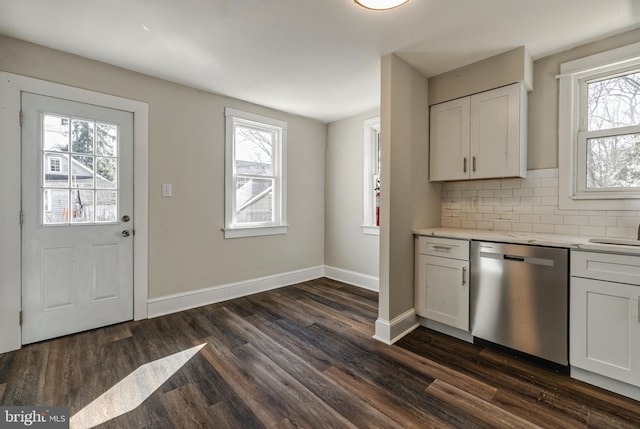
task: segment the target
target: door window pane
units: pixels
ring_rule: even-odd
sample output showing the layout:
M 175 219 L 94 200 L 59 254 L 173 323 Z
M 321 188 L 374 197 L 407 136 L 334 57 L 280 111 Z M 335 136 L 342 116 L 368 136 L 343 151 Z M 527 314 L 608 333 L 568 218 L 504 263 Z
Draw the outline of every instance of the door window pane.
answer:
M 75 119 L 71 119 L 71 137 L 72 151 L 78 153 L 84 153 L 91 154 L 93 153 L 94 133 L 94 123 L 90 121 Z
M 43 224 L 54 224 L 69 223 L 69 190 L 65 189 L 45 189 L 43 193 Z
M 117 156 L 117 147 L 118 129 L 117 125 L 98 123 L 96 125 L 96 131 L 97 143 L 96 154 L 107 156 Z
M 96 191 L 96 222 L 116 222 L 117 218 L 117 191 L 100 191 Z
M 43 118 L 43 149 L 46 151 L 68 151 L 69 145 L 69 118 L 53 115 L 45 114 Z
M 114 158 L 102 158 L 98 157 L 96 164 L 97 180 L 96 187 L 100 189 L 115 189 L 117 184 L 117 160 Z
M 44 154 L 43 161 L 43 173 L 44 171 L 43 183 L 45 187 L 68 187 L 69 185 L 68 165 L 69 156 L 61 153 L 51 153 L 49 152 Z
M 72 163 L 71 188 L 94 188 L 94 171 L 93 167 L 94 157 L 88 156 L 72 156 Z
M 78 189 L 71 192 L 72 199 L 71 202 L 71 223 L 90 223 L 94 222 L 93 213 L 94 215 L 94 190 L 84 190 Z

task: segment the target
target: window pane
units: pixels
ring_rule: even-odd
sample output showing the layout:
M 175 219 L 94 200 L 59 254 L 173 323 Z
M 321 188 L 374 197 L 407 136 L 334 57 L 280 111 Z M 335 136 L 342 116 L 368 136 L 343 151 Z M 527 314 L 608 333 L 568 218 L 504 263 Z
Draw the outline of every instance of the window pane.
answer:
M 69 223 L 69 192 L 66 188 L 62 190 L 58 189 L 45 189 L 43 192 L 43 224 L 52 224 Z
M 68 162 L 69 156 L 61 153 L 51 153 L 47 152 L 43 154 L 43 165 L 44 179 L 43 181 L 44 187 L 67 187 L 69 183 L 68 166 Z
M 96 222 L 115 222 L 117 217 L 117 191 L 96 191 L 96 195 L 97 199 L 96 204 Z
M 71 136 L 72 152 L 81 153 L 93 154 L 94 130 L 94 123 L 90 121 L 71 119 Z
M 587 105 L 588 127 L 589 131 L 599 130 L 638 125 L 640 124 L 640 71 L 624 75 L 587 83 Z
M 265 179 L 245 178 L 241 177 L 237 179 L 236 194 L 236 219 L 237 223 L 274 222 L 273 197 L 273 189 L 274 179 Z
M 273 146 L 275 139 L 275 133 L 263 130 L 242 126 L 235 126 L 235 152 L 236 174 L 273 175 Z
M 72 169 L 71 188 L 94 188 L 94 174 L 93 167 L 94 157 L 88 156 L 72 156 Z
M 96 187 L 100 189 L 115 189 L 117 184 L 117 160 L 114 158 L 102 158 L 98 157 L 96 162 L 97 180 Z
M 97 143 L 96 152 L 98 155 L 113 156 L 117 156 L 117 146 L 118 126 L 116 125 L 96 123 L 96 131 Z
M 46 151 L 68 151 L 69 145 L 69 118 L 45 114 L 43 117 L 43 149 Z
M 94 222 L 93 216 L 94 204 L 94 191 L 90 190 L 82 190 L 79 189 L 71 191 L 72 200 L 71 203 L 72 210 L 71 211 L 71 223 L 90 223 Z
M 625 135 L 587 139 L 586 147 L 587 167 L 587 188 L 597 189 L 602 188 L 617 188 L 640 187 L 640 134 Z

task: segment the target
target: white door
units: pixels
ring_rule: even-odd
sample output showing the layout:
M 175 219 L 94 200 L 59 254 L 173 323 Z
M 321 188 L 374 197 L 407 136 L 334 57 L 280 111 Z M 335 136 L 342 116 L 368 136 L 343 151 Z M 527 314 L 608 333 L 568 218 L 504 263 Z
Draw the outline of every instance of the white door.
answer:
M 22 137 L 22 203 L 23 217 L 22 240 L 22 343 L 25 344 L 133 319 L 133 113 L 23 92 L 21 98 L 23 116 Z

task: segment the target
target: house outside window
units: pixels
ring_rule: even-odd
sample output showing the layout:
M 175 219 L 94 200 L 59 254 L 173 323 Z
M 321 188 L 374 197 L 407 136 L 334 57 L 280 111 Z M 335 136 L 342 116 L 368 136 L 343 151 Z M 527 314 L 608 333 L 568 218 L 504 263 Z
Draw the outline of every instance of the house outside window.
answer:
M 362 228 L 364 234 L 373 235 L 379 235 L 380 216 L 380 180 L 381 164 L 380 141 L 380 117 L 365 120 L 363 126 L 363 150 L 364 155 L 363 170 L 364 174 L 363 179 L 363 221 Z
M 640 208 L 640 43 L 561 64 L 559 115 L 559 205 L 561 209 L 636 210 Z
M 287 232 L 286 215 L 286 155 L 287 123 L 282 121 L 229 108 L 226 108 L 226 163 L 225 186 L 225 238 L 231 238 L 266 235 L 283 234 Z

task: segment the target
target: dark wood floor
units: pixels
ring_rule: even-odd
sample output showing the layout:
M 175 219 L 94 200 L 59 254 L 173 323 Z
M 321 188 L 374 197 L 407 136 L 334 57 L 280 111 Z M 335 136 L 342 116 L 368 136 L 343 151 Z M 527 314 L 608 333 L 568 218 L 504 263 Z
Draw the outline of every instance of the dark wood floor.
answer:
M 326 279 L 322 279 L 150 320 L 131 322 L 27 346 L 18 351 L 0 355 L 0 403 L 4 405 L 70 405 L 72 415 L 90 409 L 100 395 L 104 401 L 97 409 L 113 407 L 155 380 L 159 386 L 141 405 L 100 425 L 106 428 L 292 428 L 296 427 L 319 428 L 448 428 L 640 428 L 640 403 L 585 384 L 498 351 L 482 348 L 420 328 L 391 347 L 371 339 L 377 312 L 377 294 Z M 182 367 L 156 370 L 146 363 L 157 362 L 198 345 L 203 345 Z M 126 377 L 138 368 L 146 369 L 135 377 Z M 122 384 L 124 379 L 134 382 L 131 390 Z

